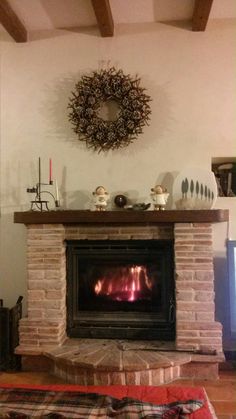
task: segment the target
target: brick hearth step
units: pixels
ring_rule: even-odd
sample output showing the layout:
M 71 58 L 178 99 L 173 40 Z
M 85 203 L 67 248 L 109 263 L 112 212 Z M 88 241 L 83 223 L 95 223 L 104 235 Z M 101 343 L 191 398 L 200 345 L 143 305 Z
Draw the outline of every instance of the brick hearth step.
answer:
M 218 362 L 223 360 L 222 356 L 212 355 L 199 355 L 186 352 L 175 351 L 173 344 L 153 341 L 149 343 L 148 342 L 116 340 L 90 339 L 69 339 L 64 345 L 55 349 L 51 348 L 44 351 L 44 355 L 51 360 L 52 372 L 57 376 L 62 378 L 70 383 L 85 385 L 113 385 L 117 384 L 126 385 L 157 385 L 169 383 L 180 377 L 189 377 L 198 376 L 205 379 L 209 375 L 214 378 L 218 378 Z

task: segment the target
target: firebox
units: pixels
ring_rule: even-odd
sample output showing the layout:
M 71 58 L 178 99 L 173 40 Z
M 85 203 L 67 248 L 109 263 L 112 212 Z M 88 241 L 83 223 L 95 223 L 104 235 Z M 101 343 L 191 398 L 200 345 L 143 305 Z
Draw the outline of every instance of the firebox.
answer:
M 67 254 L 67 336 L 72 337 L 103 338 L 175 340 L 175 312 L 174 289 L 173 244 L 172 240 L 66 240 Z

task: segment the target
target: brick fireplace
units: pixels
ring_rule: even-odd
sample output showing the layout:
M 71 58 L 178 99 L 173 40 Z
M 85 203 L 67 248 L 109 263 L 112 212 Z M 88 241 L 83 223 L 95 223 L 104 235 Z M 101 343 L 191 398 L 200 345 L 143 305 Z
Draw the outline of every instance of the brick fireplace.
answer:
M 225 210 L 173 211 L 122 212 L 118 211 L 101 213 L 86 211 L 63 211 L 44 213 L 27 212 L 23 213 L 15 213 L 15 222 L 27 224 L 27 246 L 28 302 L 27 316 L 21 320 L 19 329 L 20 343 L 16 352 L 22 356 L 26 366 L 29 359 L 46 359 L 52 365 L 57 355 L 68 352 L 67 325 L 66 291 L 66 262 L 65 241 L 82 240 L 114 240 L 174 240 L 174 261 L 176 320 L 176 339 L 170 350 L 172 357 L 170 363 L 172 377 L 195 374 L 197 364 L 203 373 L 207 364 L 211 370 L 210 374 L 217 375 L 219 361 L 223 360 L 222 351 L 222 326 L 215 319 L 213 258 L 212 243 L 212 223 L 226 221 L 229 213 Z M 53 372 L 68 378 L 68 372 L 54 363 Z M 188 354 L 188 362 L 174 362 L 177 354 Z M 82 383 L 99 383 L 98 379 L 91 382 L 83 378 L 82 382 L 78 378 L 71 379 L 71 372 L 68 381 Z M 73 340 L 73 350 L 84 347 L 85 341 Z M 158 367 L 149 362 L 149 384 L 153 384 L 150 372 Z M 122 378 L 121 384 L 129 383 L 126 378 Z M 178 373 L 174 371 L 175 366 L 179 368 Z M 112 384 L 114 380 L 109 379 L 107 383 Z M 118 367 L 123 374 L 124 367 Z M 189 365 L 180 367 L 180 363 Z M 88 347 L 92 343 L 87 341 Z

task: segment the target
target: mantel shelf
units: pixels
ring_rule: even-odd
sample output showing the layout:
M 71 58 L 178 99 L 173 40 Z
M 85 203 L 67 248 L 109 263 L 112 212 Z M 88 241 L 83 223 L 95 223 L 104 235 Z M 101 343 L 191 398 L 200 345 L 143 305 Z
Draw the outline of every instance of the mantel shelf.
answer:
M 15 212 L 14 215 L 14 223 L 31 224 L 112 224 L 116 223 L 119 224 L 125 223 L 123 224 L 164 223 L 215 223 L 228 221 L 229 217 L 229 211 L 226 209 L 215 209 L 211 210 L 176 210 L 154 211 L 140 211 L 132 210 L 110 211 L 101 211 L 103 212 L 84 210 L 62 210 L 41 212 L 37 211 Z

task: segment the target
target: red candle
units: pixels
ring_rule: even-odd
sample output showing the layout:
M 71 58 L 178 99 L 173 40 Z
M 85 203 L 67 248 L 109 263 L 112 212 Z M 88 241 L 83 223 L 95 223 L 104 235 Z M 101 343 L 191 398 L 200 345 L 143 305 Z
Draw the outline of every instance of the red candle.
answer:
M 50 157 L 49 162 L 49 183 L 53 182 L 52 181 L 52 160 Z

